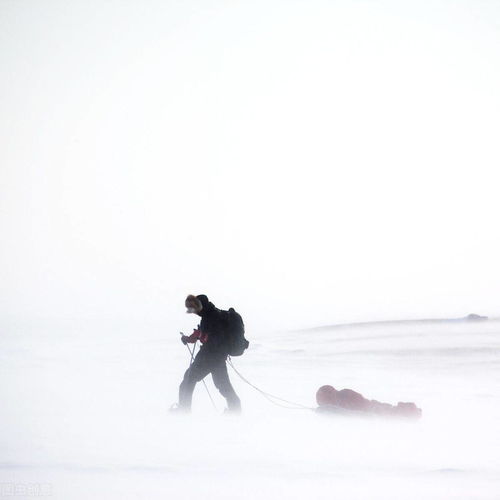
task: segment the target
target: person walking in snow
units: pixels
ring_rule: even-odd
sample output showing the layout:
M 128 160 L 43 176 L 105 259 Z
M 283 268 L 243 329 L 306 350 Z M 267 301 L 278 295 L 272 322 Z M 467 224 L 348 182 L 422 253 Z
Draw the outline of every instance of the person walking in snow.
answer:
M 230 350 L 226 334 L 228 319 L 228 311 L 219 310 L 208 299 L 206 295 L 190 295 L 185 299 L 186 312 L 200 316 L 202 321 L 190 336 L 182 335 L 181 340 L 185 345 L 200 340 L 202 346 L 184 375 L 179 388 L 179 402 L 177 410 L 189 412 L 191 408 L 193 391 L 197 383 L 211 373 L 214 384 L 226 400 L 228 412 L 237 413 L 241 412 L 241 403 L 229 379 L 226 362 Z

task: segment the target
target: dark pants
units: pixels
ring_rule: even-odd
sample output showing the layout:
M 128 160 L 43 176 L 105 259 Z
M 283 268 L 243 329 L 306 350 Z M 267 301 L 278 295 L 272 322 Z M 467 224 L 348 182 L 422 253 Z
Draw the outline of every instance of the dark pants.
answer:
M 211 372 L 214 384 L 227 401 L 228 409 L 238 411 L 241 407 L 241 402 L 230 382 L 226 364 L 227 355 L 209 351 L 204 347 L 199 351 L 191 365 L 185 373 L 184 378 L 179 388 L 179 407 L 187 410 L 191 409 L 192 397 L 196 383 L 202 380 Z

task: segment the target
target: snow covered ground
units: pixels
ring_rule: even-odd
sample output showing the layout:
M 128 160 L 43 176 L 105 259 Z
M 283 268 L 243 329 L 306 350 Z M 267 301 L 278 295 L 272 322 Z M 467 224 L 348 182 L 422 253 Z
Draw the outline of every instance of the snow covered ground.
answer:
M 415 401 L 424 411 L 420 422 L 398 422 L 362 418 L 324 417 L 307 410 L 290 410 L 273 406 L 230 371 L 230 375 L 245 407 L 241 419 L 221 415 L 224 406 L 211 381 L 206 380 L 219 409 L 215 413 L 201 383 L 195 391 L 193 415 L 186 417 L 170 416 L 166 410 L 176 399 L 177 387 L 188 362 L 187 349 L 180 343 L 177 332 L 150 325 L 121 327 L 105 325 L 5 327 L 0 338 L 0 393 L 2 404 L 0 415 L 0 497 L 30 498 L 38 494 L 60 499 L 116 499 L 149 498 L 178 499 L 288 498 L 295 499 L 499 499 L 500 493 L 500 321 L 481 322 L 372 324 L 249 336 L 252 348 L 234 364 L 253 384 L 282 397 L 313 407 L 315 390 L 324 383 L 355 389 L 368 397 L 388 402 Z

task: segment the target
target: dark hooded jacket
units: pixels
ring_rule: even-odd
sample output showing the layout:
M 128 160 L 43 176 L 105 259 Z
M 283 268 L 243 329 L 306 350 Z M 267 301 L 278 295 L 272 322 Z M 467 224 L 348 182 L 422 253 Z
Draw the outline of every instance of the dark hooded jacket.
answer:
M 202 347 L 202 349 L 215 353 L 227 355 L 226 328 L 227 330 L 227 313 L 215 307 L 213 303 L 211 303 L 205 295 L 198 295 L 197 298 L 202 304 L 203 308 L 201 312 L 201 322 L 198 329 L 209 338 Z

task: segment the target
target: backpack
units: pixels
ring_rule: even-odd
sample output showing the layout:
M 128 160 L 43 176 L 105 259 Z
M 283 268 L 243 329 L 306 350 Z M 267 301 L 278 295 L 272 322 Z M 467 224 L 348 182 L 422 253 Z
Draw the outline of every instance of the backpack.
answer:
M 238 356 L 242 355 L 249 345 L 249 342 L 245 339 L 244 332 L 245 334 L 244 324 L 240 314 L 236 312 L 232 307 L 227 312 L 227 327 L 226 334 L 228 355 L 233 356 Z

